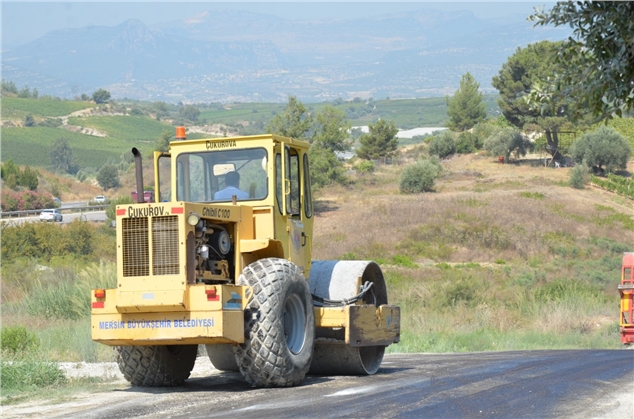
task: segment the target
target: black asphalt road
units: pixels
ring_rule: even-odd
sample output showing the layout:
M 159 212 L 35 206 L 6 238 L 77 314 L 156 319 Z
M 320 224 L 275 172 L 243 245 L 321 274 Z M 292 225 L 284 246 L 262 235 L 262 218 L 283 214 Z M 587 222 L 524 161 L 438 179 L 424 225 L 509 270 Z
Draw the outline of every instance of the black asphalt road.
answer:
M 189 379 L 184 386 L 172 389 L 146 389 L 130 387 L 112 392 L 112 403 L 79 413 L 82 418 L 303 418 L 602 418 L 626 419 L 634 418 L 634 350 L 567 350 L 440 354 L 387 354 L 377 375 L 365 377 L 308 376 L 301 386 L 292 388 L 250 389 L 238 373 L 217 373 L 210 377 Z

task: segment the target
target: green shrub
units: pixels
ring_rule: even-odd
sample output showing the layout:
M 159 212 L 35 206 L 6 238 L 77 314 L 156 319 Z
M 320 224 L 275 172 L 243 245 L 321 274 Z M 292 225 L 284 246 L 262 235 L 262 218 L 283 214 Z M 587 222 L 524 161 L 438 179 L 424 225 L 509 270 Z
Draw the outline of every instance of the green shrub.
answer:
M 584 189 L 585 184 L 589 181 L 589 168 L 584 164 L 577 164 L 570 170 L 569 175 L 569 185 L 576 189 Z
M 464 131 L 458 135 L 458 138 L 456 142 L 456 149 L 457 153 L 464 154 L 473 153 L 476 149 L 476 137 L 472 133 L 468 131 Z
M 423 160 L 407 167 L 406 167 L 401 176 L 400 183 L 400 191 L 403 193 L 419 193 L 432 191 L 434 186 L 435 181 L 443 169 L 438 159 L 431 158 Z
M 76 219 L 65 227 L 52 223 L 25 223 L 21 225 L 16 225 L 4 223 L 0 225 L 1 252 L 3 263 L 10 262 L 20 258 L 36 258 L 49 261 L 52 257 L 63 256 L 71 252 L 77 256 L 93 256 L 95 240 L 95 227 L 86 222 Z
M 480 299 L 480 284 L 469 277 L 462 277 L 445 283 L 440 285 L 435 291 L 430 302 L 433 308 L 443 308 L 454 307 L 460 304 L 464 304 L 470 307 L 476 306 Z
M 358 172 L 365 173 L 371 173 L 375 171 L 375 166 L 373 162 L 368 160 L 364 160 L 355 166 L 355 168 Z
M 35 335 L 27 330 L 24 326 L 20 325 L 5 328 L 3 327 L 1 331 L 1 343 L 2 353 L 7 352 L 15 357 L 19 357 L 27 353 L 34 351 L 38 348 L 39 343 Z
M 445 130 L 431 140 L 429 144 L 429 151 L 430 155 L 434 155 L 440 158 L 444 158 L 455 153 L 456 149 L 455 135 L 451 131 Z

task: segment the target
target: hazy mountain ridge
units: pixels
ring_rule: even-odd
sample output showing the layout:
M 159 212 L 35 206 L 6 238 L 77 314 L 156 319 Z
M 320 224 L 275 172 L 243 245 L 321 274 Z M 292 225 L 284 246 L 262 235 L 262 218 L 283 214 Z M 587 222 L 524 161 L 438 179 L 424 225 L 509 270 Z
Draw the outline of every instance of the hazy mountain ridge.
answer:
M 485 90 L 490 88 L 491 78 L 517 47 L 544 39 L 563 39 L 569 32 L 564 29 L 533 29 L 532 24 L 513 15 L 506 21 L 479 19 L 470 12 L 444 12 L 433 10 L 348 20 L 289 20 L 270 15 L 239 11 L 207 12 L 186 19 L 149 26 L 138 20 L 129 20 L 113 27 L 94 26 L 54 31 L 24 46 L 3 52 L 2 65 L 3 77 L 21 86 L 27 84 L 45 94 L 67 97 L 90 92 L 102 87 L 111 91 L 113 97 L 189 102 L 234 101 L 285 101 L 288 94 L 294 94 L 306 102 L 355 97 L 415 97 L 444 95 L 456 89 L 461 75 L 470 70 Z

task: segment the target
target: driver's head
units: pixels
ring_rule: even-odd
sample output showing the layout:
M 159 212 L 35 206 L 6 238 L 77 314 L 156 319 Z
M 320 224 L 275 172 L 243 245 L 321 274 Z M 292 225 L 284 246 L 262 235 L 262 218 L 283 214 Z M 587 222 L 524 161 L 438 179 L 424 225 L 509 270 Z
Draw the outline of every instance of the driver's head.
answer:
M 232 172 L 227 172 L 225 175 L 225 180 L 226 186 L 232 186 L 238 188 L 239 186 L 240 181 L 240 177 L 239 173 L 235 171 L 230 171 Z

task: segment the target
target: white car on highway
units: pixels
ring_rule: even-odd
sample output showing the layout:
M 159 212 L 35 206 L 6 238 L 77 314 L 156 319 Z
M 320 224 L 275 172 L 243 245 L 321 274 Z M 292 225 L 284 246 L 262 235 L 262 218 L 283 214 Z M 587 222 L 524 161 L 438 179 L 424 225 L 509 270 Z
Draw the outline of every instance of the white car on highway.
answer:
M 40 216 L 40 220 L 43 221 L 49 221 L 60 222 L 64 219 L 61 213 L 58 209 L 45 209 L 41 211 Z
M 99 195 L 94 198 L 93 202 L 97 203 L 104 204 L 106 203 L 107 199 L 105 196 L 101 195 Z

